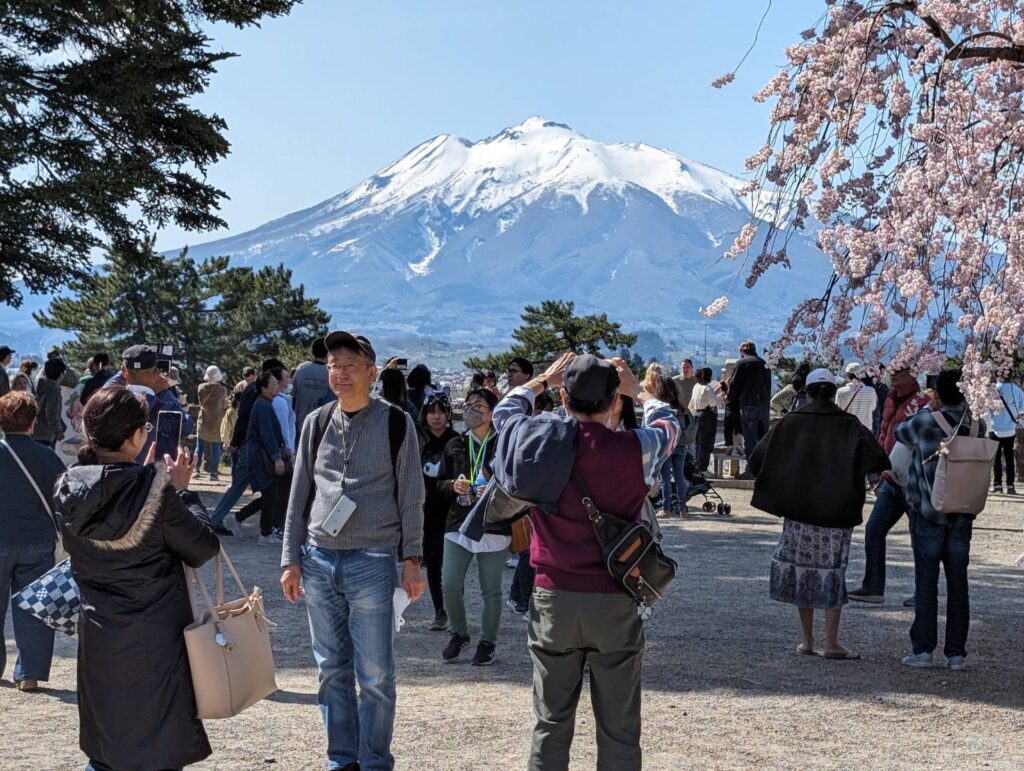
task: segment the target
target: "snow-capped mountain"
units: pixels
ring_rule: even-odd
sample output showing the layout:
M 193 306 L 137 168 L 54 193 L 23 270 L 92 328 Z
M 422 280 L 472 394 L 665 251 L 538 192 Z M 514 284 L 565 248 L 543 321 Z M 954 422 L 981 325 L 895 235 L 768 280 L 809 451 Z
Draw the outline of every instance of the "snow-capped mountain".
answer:
M 604 312 L 630 330 L 651 329 L 683 344 L 703 341 L 705 320 L 697 310 L 730 289 L 737 265 L 721 257 L 751 213 L 751 204 L 738 193 L 743 180 L 643 143 L 605 143 L 588 138 L 562 124 L 535 117 L 476 143 L 446 134 L 427 140 L 381 171 L 338 196 L 237 236 L 189 247 L 193 257 L 229 254 L 236 261 L 255 266 L 284 263 L 334 317 L 333 325 L 380 334 L 422 333 L 455 341 L 505 342 L 525 305 L 545 299 L 572 299 L 583 312 Z M 788 251 L 794 270 L 773 270 L 751 291 L 737 283 L 729 309 L 708 324 L 711 341 L 733 341 L 749 335 L 765 341 L 777 334 L 793 303 L 821 292 L 829 265 L 809 240 L 792 239 Z

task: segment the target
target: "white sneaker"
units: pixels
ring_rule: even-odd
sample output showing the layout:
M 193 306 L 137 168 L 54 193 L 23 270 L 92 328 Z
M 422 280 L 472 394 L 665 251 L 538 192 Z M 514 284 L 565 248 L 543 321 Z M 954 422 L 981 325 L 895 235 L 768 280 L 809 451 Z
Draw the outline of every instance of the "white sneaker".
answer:
M 930 668 L 934 666 L 933 657 L 932 653 L 926 652 L 905 656 L 902 660 L 902 664 L 916 668 Z
M 273 547 L 283 545 L 283 540 L 277 533 L 271 533 L 267 535 L 259 537 L 257 545 L 261 547 Z

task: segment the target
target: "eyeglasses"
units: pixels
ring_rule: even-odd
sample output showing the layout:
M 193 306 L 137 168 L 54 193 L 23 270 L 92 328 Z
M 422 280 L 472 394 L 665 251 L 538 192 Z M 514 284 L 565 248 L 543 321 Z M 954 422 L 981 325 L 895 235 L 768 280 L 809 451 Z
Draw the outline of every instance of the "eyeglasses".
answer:
M 519 368 L 515 367 L 509 367 L 506 369 L 506 373 L 510 375 L 519 373 L 523 372 L 523 370 Z
M 488 409 L 489 405 L 485 400 L 481 399 L 474 399 L 476 400 L 466 402 L 465 405 L 466 408 L 470 408 L 481 411 L 487 409 Z

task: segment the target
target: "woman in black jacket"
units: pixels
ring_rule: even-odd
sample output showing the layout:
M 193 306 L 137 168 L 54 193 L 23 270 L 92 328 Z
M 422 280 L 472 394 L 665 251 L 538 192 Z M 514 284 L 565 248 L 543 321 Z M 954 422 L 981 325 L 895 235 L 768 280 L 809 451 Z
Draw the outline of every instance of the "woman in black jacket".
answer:
M 444 451 L 450 441 L 459 436 L 451 426 L 451 401 L 445 392 L 434 392 L 427 397 L 419 416 L 420 432 L 420 448 L 426 492 L 424 508 L 423 563 L 427 573 L 428 584 L 435 611 L 435 618 L 430 631 L 446 631 L 448 624 L 448 618 L 445 610 L 442 585 L 442 575 L 444 536 L 450 499 L 438 491 L 438 483 Z
M 853 528 L 863 521 L 866 475 L 889 469 L 888 456 L 868 429 L 853 415 L 845 412 L 833 403 L 837 390 L 835 376 L 823 368 L 808 374 L 805 387 L 811 402 L 786 416 L 755 446 L 748 465 L 756 479 L 751 505 L 784 519 L 783 531 L 770 568 L 770 598 L 798 606 L 803 638 L 796 652 L 807 655 L 819 655 L 814 646 L 813 619 L 815 608 L 825 611 L 825 659 L 856 659 L 860 656 L 837 642 L 842 608 L 847 601 L 845 578 Z
M 82 412 L 85 443 L 79 453 L 80 462 L 60 479 L 54 496 L 65 544 L 81 594 L 82 607 L 78 625 L 78 697 L 80 716 L 80 745 L 94 771 L 178 769 L 208 757 L 212 751 L 201 722 L 196 717 L 196 703 L 182 632 L 194 619 L 183 566 L 198 567 L 216 555 L 220 546 L 196 495 L 186 490 L 195 465 L 187 450 L 180 450 L 176 462 L 153 461 L 153 450 L 145 466 L 134 462 L 150 431 L 145 400 L 125 388 L 97 390 Z

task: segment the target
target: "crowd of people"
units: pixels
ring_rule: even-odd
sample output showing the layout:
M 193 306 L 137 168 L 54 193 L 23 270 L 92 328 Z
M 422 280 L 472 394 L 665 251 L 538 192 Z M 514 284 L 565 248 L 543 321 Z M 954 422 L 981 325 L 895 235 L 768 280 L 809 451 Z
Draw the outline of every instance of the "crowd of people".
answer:
M 180 631 L 192 620 L 182 565 L 197 567 L 217 553 L 221 538 L 240 536 L 242 522 L 259 512 L 258 545 L 279 550 L 283 596 L 307 607 L 331 770 L 393 768 L 390 745 L 396 710 L 393 595 L 399 588 L 413 601 L 429 590 L 440 660 L 455 663 L 472 644 L 471 628 L 480 628 L 471 665 L 494 666 L 503 604 L 527 623 L 536 719 L 529 768 L 567 768 L 582 678 L 591 679 L 600 769 L 639 769 L 643 622 L 636 604 L 609 575 L 579 485 L 566 479 L 523 518 L 469 526 L 478 503 L 493 484 L 495 458 L 522 456 L 577 472 L 597 508 L 656 527 L 654 514 L 684 516 L 692 473 L 707 473 L 715 452 L 747 463 L 739 477 L 754 480 L 752 505 L 784 519 L 769 571 L 771 598 L 797 606 L 802 631 L 797 653 L 839 660 L 860 658 L 838 640 L 845 602 L 884 603 L 887 534 L 905 513 L 909 516 L 915 565 L 914 620 L 907 666 L 935 666 L 938 572 L 944 566 L 948 588 L 945 662 L 952 671 L 966 667 L 969 614 L 967 572 L 973 512 L 945 510 L 931 495 L 943 447 L 955 436 L 991 436 L 998 444 L 990 490 L 1014 494 L 1014 445 L 1024 394 L 1014 383 L 997 383 L 1003 406 L 981 420 L 971 417 L 953 369 L 941 372 L 924 387 L 909 368 L 872 372 L 850 361 L 841 376 L 803 363 L 773 396 L 773 374 L 751 340 L 719 374 L 684 359 L 675 377 L 652 362 L 641 383 L 623 360 L 567 353 L 541 366 L 517 356 L 502 375 L 479 373 L 458 403 L 422 363 L 406 372 L 397 358 L 378 369 L 378 355 L 366 337 L 338 331 L 312 343 L 310 359 L 293 368 L 273 357 L 245 370 L 230 391 L 220 368 L 210 365 L 190 402 L 165 345 L 134 345 L 113 370 L 107 353 L 95 353 L 80 378 L 54 349 L 38 371 L 27 359 L 9 380 L 6 369 L 15 351 L 0 345 L 0 482 L 8 494 L 0 524 L 0 619 L 10 596 L 51 567 L 59 535 L 84 598 L 78 648 L 81 745 L 93 768 L 183 768 L 212 752 L 196 712 Z M 54 630 L 15 607 L 15 683 L 27 692 L 49 677 Z M 860 588 L 847 592 L 846 573 L 852 541 L 869 489 L 876 496 L 865 532 L 865 573 Z M 179 414 L 181 446 L 174 457 L 156 458 L 155 429 L 166 412 Z M 216 482 L 230 468 L 231 483 L 209 514 L 189 485 L 204 474 Z M 474 560 L 482 603 L 479 621 L 467 618 L 466 577 Z M 81 434 L 77 463 L 67 470 L 53 448 L 69 433 Z M 824 647 L 815 642 L 814 610 L 825 613 Z M 507 564 L 516 568 L 503 603 L 502 579 Z M 574 453 L 567 461 L 559 441 L 572 432 Z M 141 692 L 160 702 L 156 711 L 139 705 Z M 247 490 L 253 500 L 234 511 Z

